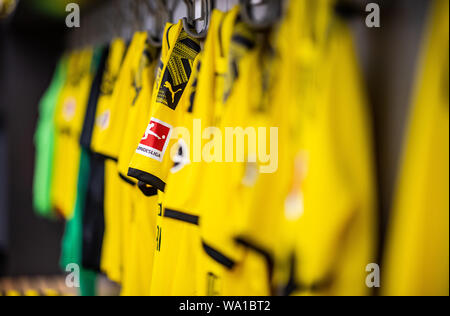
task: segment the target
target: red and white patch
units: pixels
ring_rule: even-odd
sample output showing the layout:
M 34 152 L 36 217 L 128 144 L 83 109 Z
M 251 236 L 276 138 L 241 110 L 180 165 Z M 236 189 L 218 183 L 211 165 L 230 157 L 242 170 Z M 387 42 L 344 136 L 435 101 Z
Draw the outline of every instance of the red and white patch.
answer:
M 146 157 L 154 159 L 158 161 L 162 161 L 163 157 L 168 145 L 171 136 L 172 126 L 158 119 L 152 118 L 142 139 L 141 140 L 136 152 Z

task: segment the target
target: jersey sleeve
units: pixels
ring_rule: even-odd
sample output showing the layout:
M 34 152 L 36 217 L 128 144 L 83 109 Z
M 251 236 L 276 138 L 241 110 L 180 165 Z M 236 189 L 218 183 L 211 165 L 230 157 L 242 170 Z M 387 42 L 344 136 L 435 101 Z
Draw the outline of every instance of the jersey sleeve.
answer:
M 155 187 L 161 191 L 165 190 L 166 180 L 169 172 L 172 166 L 172 161 L 169 153 L 172 146 L 176 145 L 176 140 L 171 137 L 174 130 L 177 126 L 182 114 L 181 105 L 188 96 L 185 92 L 186 88 L 190 81 L 194 61 L 200 50 L 200 46 L 198 41 L 190 37 L 182 29 L 181 22 L 166 29 L 166 37 L 170 48 L 167 60 L 163 61 L 164 65 L 161 78 L 153 95 L 149 121 L 143 136 L 132 159 L 128 172 L 128 176 L 148 184 Z M 173 40 L 173 43 L 168 41 Z

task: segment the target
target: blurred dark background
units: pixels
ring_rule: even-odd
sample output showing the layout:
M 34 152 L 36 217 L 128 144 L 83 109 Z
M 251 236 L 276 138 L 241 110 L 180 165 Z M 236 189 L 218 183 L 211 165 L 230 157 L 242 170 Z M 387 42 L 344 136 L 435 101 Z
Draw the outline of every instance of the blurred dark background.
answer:
M 63 48 L 63 38 L 64 28 L 58 20 L 36 13 L 26 0 L 20 3 L 14 17 L 7 21 L 3 21 L 0 28 L 0 115 L 3 119 L 5 131 L 8 164 L 4 171 L 7 178 L 7 186 L 9 225 L 7 253 L 1 274 L 14 276 L 18 275 L 51 274 L 58 272 L 57 264 L 63 225 L 59 222 L 41 219 L 33 214 L 31 195 L 34 158 L 33 136 L 38 115 L 38 106 L 39 100 L 50 81 L 55 64 Z
M 34 157 L 33 137 L 38 115 L 38 102 L 49 84 L 58 59 L 64 51 L 66 29 L 64 19 L 66 14 L 64 9 L 67 2 L 78 2 L 81 6 L 83 14 L 101 1 L 21 0 L 14 16 L 0 23 L 0 275 L 41 275 L 59 273 L 58 263 L 63 222 L 40 219 L 33 213 L 31 197 Z M 377 2 L 381 8 L 381 29 L 367 29 L 363 17 L 352 17 L 352 23 L 355 30 L 366 81 L 373 119 L 379 190 L 380 238 L 382 242 L 389 214 L 405 124 L 410 104 L 419 48 L 422 38 L 427 8 L 431 0 L 380 0 L 376 1 L 356 0 L 362 7 L 368 2 Z
M 58 263 L 60 250 L 60 243 L 64 227 L 63 221 L 52 221 L 40 218 L 34 214 L 32 207 L 32 188 L 34 161 L 34 152 L 33 137 L 38 116 L 38 105 L 41 97 L 50 83 L 56 63 L 64 50 L 66 29 L 64 21 L 65 14 L 65 1 L 33 0 L 21 0 L 13 16 L 0 22 L 0 122 L 3 122 L 4 147 L 1 151 L 8 163 L 5 168 L 0 156 L 0 190 L 4 189 L 2 194 L 7 196 L 7 206 L 1 205 L 5 200 L 0 195 L 0 232 L 6 235 L 4 248 L 0 243 L 0 249 L 5 248 L 0 258 L 0 275 L 16 276 L 21 275 L 47 275 L 59 273 Z M 81 10 L 89 9 L 86 0 Z M 8 224 L 1 219 L 2 213 Z M 89 1 L 91 5 L 96 1 Z

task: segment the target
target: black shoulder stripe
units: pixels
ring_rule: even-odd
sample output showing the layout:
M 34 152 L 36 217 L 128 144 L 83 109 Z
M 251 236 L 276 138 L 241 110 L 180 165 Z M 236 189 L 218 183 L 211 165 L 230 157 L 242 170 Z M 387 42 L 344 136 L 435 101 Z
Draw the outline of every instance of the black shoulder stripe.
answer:
M 195 225 L 199 225 L 199 217 L 170 209 L 165 208 L 164 213 L 164 217 L 173 219 L 181 221 Z
M 234 268 L 235 264 L 235 262 L 231 259 L 211 247 L 204 242 L 202 242 L 203 246 L 203 248 L 208 255 L 217 262 L 223 265 L 230 270 Z
M 163 192 L 164 192 L 165 188 L 165 182 L 155 176 L 150 174 L 143 171 L 132 168 L 129 168 L 127 176 L 134 178 L 145 183 L 154 187 Z

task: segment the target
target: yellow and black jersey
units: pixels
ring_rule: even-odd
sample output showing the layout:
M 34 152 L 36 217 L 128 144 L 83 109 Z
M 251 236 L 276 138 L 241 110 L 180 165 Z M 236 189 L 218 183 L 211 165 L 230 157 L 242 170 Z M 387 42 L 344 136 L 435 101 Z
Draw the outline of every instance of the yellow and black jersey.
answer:
M 331 1 L 327 0 L 318 1 L 292 1 L 283 21 L 276 32 L 272 34 L 270 41 L 274 52 L 266 52 L 258 74 L 260 84 L 270 87 L 260 94 L 261 109 L 259 114 L 253 115 L 255 126 L 263 126 L 267 131 L 266 152 L 277 152 L 276 156 L 266 161 L 258 161 L 257 167 L 260 171 L 255 178 L 253 188 L 254 192 L 250 199 L 243 224 L 238 234 L 239 241 L 256 249 L 266 256 L 269 269 L 269 280 L 273 283 L 273 287 L 279 289 L 283 284 L 288 283 L 291 260 L 298 232 L 297 222 L 304 209 L 304 199 L 302 191 L 302 183 L 305 176 L 308 157 L 301 148 L 304 148 L 303 141 L 309 133 L 302 121 L 311 115 L 310 111 L 317 103 L 314 98 L 320 95 L 317 91 L 318 71 L 323 61 L 324 43 L 330 27 Z
M 160 238 L 164 240 L 163 244 L 159 245 L 155 263 L 154 281 L 152 285 L 153 293 L 172 295 L 205 295 L 207 282 L 203 277 L 203 251 L 199 228 L 200 216 L 198 205 L 199 196 L 204 187 L 203 178 L 202 143 L 207 143 L 200 139 L 200 143 L 193 139 L 198 132 L 197 137 L 202 137 L 202 129 L 212 126 L 214 119 L 213 111 L 215 102 L 222 102 L 222 94 L 216 93 L 222 89 L 224 76 L 226 71 L 226 52 L 223 47 L 228 47 L 237 11 L 227 14 L 214 10 L 212 14 L 211 23 L 203 52 L 199 54 L 194 63 L 190 82 L 185 91 L 188 97 L 183 105 L 176 110 L 184 113 L 179 119 L 176 132 L 172 135 L 176 140 L 176 145 L 171 153 L 172 161 L 172 167 L 168 176 L 164 195 L 162 201 L 162 216 L 159 221 L 158 230 Z M 200 124 L 195 128 L 194 123 Z
M 258 172 L 257 147 L 257 140 L 252 138 L 252 133 L 262 126 L 262 117 L 267 117 L 267 105 L 262 102 L 264 92 L 267 86 L 263 76 L 262 66 L 263 56 L 266 52 L 263 45 L 249 28 L 239 17 L 235 16 L 233 21 L 227 21 L 231 40 L 226 44 L 226 58 L 227 62 L 220 99 L 216 98 L 214 110 L 214 124 L 216 131 L 210 141 L 210 146 L 205 147 L 208 151 L 206 156 L 212 159 L 206 162 L 203 170 L 205 184 L 213 182 L 214 186 L 203 185 L 197 205 L 201 211 L 200 224 L 201 235 L 204 252 L 202 269 L 199 278 L 203 295 L 267 295 L 271 294 L 269 278 L 271 266 L 266 252 L 253 243 L 240 238 L 243 226 L 247 219 L 248 204 L 253 193 Z M 222 135 L 226 144 L 217 143 L 217 134 Z M 242 147 L 239 140 L 243 140 L 246 146 Z M 234 130 L 229 136 L 230 128 Z M 200 87 L 197 95 L 201 95 Z
M 251 239 L 243 237 L 243 231 L 248 219 L 249 204 L 255 191 L 255 184 L 260 174 L 258 154 L 258 146 L 263 147 L 257 138 L 258 129 L 265 128 L 261 119 L 266 113 L 261 107 L 263 89 L 261 67 L 261 54 L 263 49 L 258 43 L 254 49 L 243 56 L 239 63 L 239 75 L 226 102 L 219 126 L 225 137 L 225 142 L 230 139 L 227 131 L 230 127 L 235 129 L 234 142 L 225 146 L 225 158 L 229 155 L 230 160 L 220 163 L 214 163 L 207 167 L 207 176 L 211 181 L 214 174 L 218 178 L 219 190 L 215 192 L 208 191 L 202 211 L 201 230 L 204 249 L 209 259 L 204 266 L 211 270 L 207 273 L 214 275 L 215 280 L 208 291 L 220 295 L 271 295 L 269 277 L 270 264 L 266 252 Z M 247 146 L 241 148 L 239 138 L 246 138 Z M 258 222 L 253 222 L 250 226 L 259 229 Z M 245 136 L 238 132 L 243 128 Z M 261 210 L 260 216 L 264 217 L 265 213 Z M 251 88 L 252 94 L 248 93 Z
M 98 102 L 95 125 L 94 127 L 91 146 L 93 152 L 117 161 L 121 143 L 124 123 L 128 107 L 127 105 L 133 97 L 128 94 L 132 74 L 130 69 L 135 62 L 137 51 L 143 50 L 146 38 L 145 33 L 136 33 L 127 50 L 125 42 L 121 39 L 117 39 L 112 42 L 110 54 L 108 58 L 106 70 L 104 74 L 100 96 Z
M 387 243 L 382 282 L 382 295 L 449 295 L 449 140 L 449 2 L 444 0 L 435 0 L 432 7 L 426 41 L 424 45 L 414 104 L 411 110 L 409 126 L 407 130 L 404 152 L 401 163 L 397 189 Z
M 247 127 L 247 102 L 250 94 L 244 92 L 248 87 L 248 75 L 252 71 L 242 66 L 244 60 L 256 46 L 254 35 L 235 13 L 231 11 L 224 21 L 223 28 L 228 34 L 228 41 L 224 41 L 224 58 L 227 62 L 226 68 L 220 58 L 218 64 L 225 72 L 217 82 L 222 94 L 213 97 L 214 113 L 213 125 L 221 135 L 225 135 L 225 127 Z M 209 138 L 211 147 L 206 144 L 205 148 L 210 150 L 206 154 L 212 154 L 211 161 L 207 161 L 204 165 L 204 183 L 214 182 L 216 186 L 204 186 L 203 191 L 197 202 L 202 218 L 201 230 L 205 248 L 212 254 L 214 249 L 227 248 L 220 241 L 215 242 L 214 238 L 225 238 L 225 234 L 220 233 L 224 227 L 213 233 L 216 227 L 208 224 L 211 218 L 211 224 L 220 222 L 219 217 L 227 213 L 231 215 L 231 211 L 227 211 L 230 201 L 229 197 L 235 193 L 229 186 L 234 184 L 233 174 L 228 173 L 228 170 L 233 170 L 233 162 L 225 162 L 228 152 L 223 151 L 222 144 L 212 147 L 217 138 L 213 133 Z M 223 254 L 223 263 L 230 267 L 232 264 L 231 255 Z M 201 94 L 199 86 L 198 97 L 198 102 L 208 102 L 201 99 Z M 230 219 L 226 221 L 234 226 L 234 221 Z M 226 82 L 233 79 L 233 84 Z M 199 79 L 201 80 L 202 72 Z M 203 83 L 199 81 L 199 85 Z
M 124 40 L 118 38 L 113 40 L 110 46 L 110 50 L 106 65 L 101 87 L 101 93 L 97 105 L 95 123 L 91 143 L 91 148 L 94 153 L 102 153 L 101 146 L 102 139 L 109 129 L 111 124 L 111 113 L 113 108 L 113 104 L 115 103 L 113 95 L 116 87 L 118 86 L 117 81 L 123 62 L 127 48 Z
M 152 294 L 151 289 L 153 273 L 153 265 L 157 242 L 156 237 L 157 233 L 156 218 L 160 207 L 158 204 L 158 195 L 149 196 L 145 195 L 139 190 L 137 186 L 132 186 L 121 180 L 118 181 L 122 181 L 121 192 L 123 196 L 122 220 L 121 225 L 124 234 L 123 245 L 125 249 L 122 260 L 123 270 L 121 284 L 121 296 L 148 296 Z
M 158 50 L 147 43 L 145 49 L 141 52 L 139 65 L 133 77 L 133 87 L 137 93 L 135 99 L 130 103 L 126 120 L 122 143 L 118 159 L 118 169 L 117 180 L 120 176 L 120 191 L 123 203 L 120 210 L 123 219 L 121 223 L 124 236 L 124 247 L 125 251 L 123 259 L 123 274 L 121 295 L 125 296 L 136 295 L 150 295 L 153 259 L 155 249 L 156 219 L 158 204 L 158 198 L 156 188 L 151 194 L 143 195 L 133 179 L 126 176 L 131 158 L 143 134 L 149 119 L 149 113 L 151 109 L 151 100 L 155 77 L 155 71 L 158 61 Z
M 183 127 L 183 115 L 188 115 L 189 102 L 195 90 L 195 76 L 200 49 L 199 42 L 187 36 L 180 23 L 176 25 L 167 25 L 165 33 L 166 40 L 163 44 L 161 58 L 161 63 L 158 69 L 157 79 L 148 116 L 136 147 L 138 148 L 130 165 L 137 161 L 145 162 L 149 166 L 153 166 L 156 172 L 170 172 L 162 170 L 160 171 L 155 168 L 164 168 L 169 163 L 174 163 L 168 148 L 163 164 L 149 164 L 147 160 L 155 159 L 141 154 L 140 148 L 144 148 L 147 138 L 154 137 L 170 142 L 177 132 L 177 128 Z M 148 294 L 155 295 L 195 295 L 189 288 L 194 288 L 195 280 L 188 277 L 194 275 L 193 271 L 179 275 L 177 267 L 183 262 L 184 267 L 192 266 L 188 262 L 193 263 L 195 255 L 186 253 L 186 257 L 182 260 L 178 259 L 183 254 L 180 250 L 185 240 L 185 229 L 177 228 L 170 224 L 162 217 L 163 213 L 162 201 L 165 195 L 159 194 L 159 205 L 155 203 L 156 208 L 153 214 L 153 221 L 158 218 L 153 227 L 157 237 L 153 243 L 155 254 L 152 273 L 150 277 L 151 281 Z M 171 134 L 159 134 L 160 129 L 152 130 L 155 117 L 164 118 L 165 122 L 170 122 L 173 132 L 165 131 Z M 139 187 L 144 187 L 143 192 L 148 194 L 153 189 L 165 189 L 147 181 Z M 162 87 L 171 94 L 163 96 Z M 172 91 L 172 87 L 176 87 L 182 91 Z M 175 96 L 178 92 L 180 96 L 176 102 Z M 157 196 L 150 198 L 156 200 Z M 153 172 L 149 168 L 147 172 Z M 181 82 L 187 79 L 186 83 Z
M 127 181 L 122 183 L 122 189 L 126 199 L 123 210 L 126 217 L 124 221 L 128 235 L 127 244 L 129 250 L 124 261 L 124 276 L 121 295 L 149 295 L 163 293 L 164 289 L 159 287 L 157 292 L 152 292 L 153 276 L 160 276 L 168 281 L 173 272 L 165 273 L 153 262 L 162 262 L 162 260 L 154 260 L 155 253 L 161 249 L 162 228 L 157 219 L 161 221 L 162 207 L 159 202 L 162 196 L 157 194 L 157 189 L 141 182 L 136 186 L 129 186 L 135 182 L 129 177 L 125 178 L 123 172 L 127 172 L 130 161 L 126 163 L 133 155 L 148 124 L 153 102 L 153 97 L 161 77 L 164 64 L 169 58 L 170 47 L 175 43 L 165 41 L 162 46 L 160 60 L 158 66 L 153 62 L 151 66 L 156 72 L 156 77 L 151 78 L 154 82 L 153 86 L 148 82 L 142 86 L 144 95 L 150 95 L 150 97 L 140 97 L 136 108 L 134 110 L 136 126 L 130 126 L 129 142 L 134 142 L 131 148 L 123 148 L 119 160 L 121 178 Z M 173 261 L 163 263 L 159 266 L 164 268 Z M 171 28 L 168 24 L 165 34 Z M 129 120 L 128 124 L 134 124 Z
M 92 69 L 93 49 L 87 49 L 73 53 L 69 58 L 68 65 L 68 77 L 59 99 L 55 116 L 56 136 L 55 143 L 54 172 L 52 186 L 52 203 L 55 209 L 65 217 L 70 218 L 74 209 L 77 187 L 78 175 L 81 149 L 79 144 L 79 140 L 82 129 L 93 76 Z
M 181 20 L 178 24 L 168 25 L 165 32 L 166 45 L 168 49 L 166 60 L 162 61 L 163 67 L 159 81 L 156 86 L 153 95 L 149 121 L 142 138 L 131 161 L 128 172 L 128 176 L 132 177 L 156 188 L 164 192 L 168 174 L 172 166 L 172 160 L 169 153 L 175 142 L 171 137 L 173 130 L 176 126 L 183 111 L 177 110 L 180 105 L 185 104 L 183 99 L 188 100 L 189 96 L 184 92 L 190 80 L 194 61 L 201 49 L 199 42 L 190 37 L 183 29 Z
M 233 27 L 238 13 L 236 9 L 226 14 L 214 9 L 212 16 L 209 36 L 206 40 L 202 54 L 193 72 L 193 81 L 185 109 L 185 114 L 181 119 L 178 126 L 183 128 L 178 135 L 172 135 L 179 141 L 173 152 L 174 161 L 168 177 L 168 182 L 164 197 L 164 208 L 189 214 L 195 216 L 200 216 L 198 203 L 201 192 L 207 184 L 203 182 L 203 168 L 208 161 L 203 161 L 203 148 L 208 142 L 208 138 L 199 142 L 192 140 L 197 134 L 201 139 L 204 129 L 211 127 L 215 123 L 214 116 L 215 104 L 222 104 L 223 96 L 224 78 L 227 72 L 228 53 L 226 49 L 230 44 Z
M 120 257 L 122 247 L 120 241 L 120 216 L 116 208 L 119 202 L 113 197 L 119 197 L 118 184 L 114 185 L 117 181 L 117 167 L 115 161 L 107 159 L 99 158 L 105 153 L 101 151 L 100 142 L 110 128 L 111 122 L 111 115 L 114 102 L 114 95 L 117 85 L 117 81 L 123 62 L 126 50 L 126 44 L 122 39 L 118 38 L 112 41 L 107 59 L 100 90 L 100 95 L 97 104 L 95 119 L 91 141 L 91 150 L 95 153 L 100 155 L 97 160 L 100 165 L 104 165 L 102 169 L 104 185 L 104 196 L 103 201 L 105 225 L 101 250 L 101 256 L 100 269 L 112 280 L 120 283 L 121 275 Z
M 104 226 L 105 224 L 101 254 L 101 261 L 100 265 L 101 271 L 105 273 L 109 279 L 119 284 L 122 282 L 123 272 L 123 261 L 125 249 L 125 235 L 124 231 L 125 215 L 123 211 L 125 202 L 125 194 L 121 191 L 123 182 L 118 175 L 117 164 L 114 160 L 108 159 L 104 159 L 104 199 L 103 203 L 104 207 Z
M 151 287 L 151 295 L 197 295 L 196 290 L 196 269 L 199 265 L 198 256 L 198 249 L 201 249 L 198 237 L 198 216 L 172 209 L 166 207 L 169 186 L 166 186 L 165 193 L 159 193 L 159 209 L 157 214 L 156 239 L 154 265 Z M 186 111 L 184 116 L 181 115 L 172 137 L 176 137 L 178 141 L 175 145 L 171 154 L 173 166 L 170 172 L 175 172 L 184 169 L 189 162 L 189 145 L 190 138 L 184 134 L 177 135 L 176 129 L 184 128 L 185 124 L 189 119 L 190 113 Z M 193 64 L 193 71 L 189 82 L 184 93 L 191 96 L 195 93 L 195 87 L 198 65 L 200 58 L 200 53 Z M 187 101 L 183 106 L 179 105 L 178 111 L 183 111 L 183 107 L 185 110 L 188 103 Z M 172 174 L 169 174 L 167 184 L 169 185 Z M 194 240 L 199 244 L 197 248 Z M 188 179 L 182 178 L 182 182 Z
M 135 96 L 132 102 L 129 103 L 127 115 L 125 119 L 125 127 L 123 131 L 123 137 L 118 158 L 118 167 L 120 175 L 126 180 L 134 183 L 132 178 L 127 178 L 128 168 L 132 157 L 144 133 L 146 122 L 148 124 L 152 94 L 155 82 L 155 72 L 158 62 L 158 49 L 152 47 L 147 43 L 141 54 L 137 69 L 133 69 L 132 86 L 135 91 Z
M 366 101 L 352 36 L 348 26 L 338 19 L 333 19 L 330 33 L 321 57 L 323 64 L 319 66 L 318 72 L 317 89 L 311 97 L 312 102 L 301 107 L 302 134 L 298 154 L 300 167 L 298 171 L 301 212 L 298 219 L 296 242 L 298 294 L 327 295 L 366 295 L 371 293 L 365 282 L 366 277 L 365 268 L 368 263 L 374 262 L 376 235 L 374 168 L 371 129 Z
M 240 165 L 242 188 L 250 186 L 246 195 L 243 188 L 234 200 L 242 212 L 234 220 L 239 223 L 234 233 L 239 243 L 266 258 L 266 267 L 260 263 L 260 274 L 260 280 L 265 280 L 266 294 L 270 289 L 269 283 L 273 281 L 277 287 L 287 278 L 288 262 L 294 250 L 297 257 L 296 278 L 298 286 L 296 294 L 330 294 L 335 293 L 366 294 L 365 277 L 365 265 L 373 259 L 374 249 L 374 190 L 371 151 L 370 123 L 367 119 L 367 110 L 350 32 L 342 22 L 331 20 L 331 1 L 319 1 L 314 3 L 294 2 L 290 13 L 274 41 L 276 51 L 272 61 L 269 52 L 264 52 L 266 62 L 258 62 L 255 55 L 253 63 L 258 70 L 252 72 L 252 83 L 271 88 L 254 90 L 249 104 L 249 126 L 267 128 L 266 151 L 276 142 L 276 164 L 258 159 Z M 314 28 L 298 27 L 310 19 L 310 15 L 322 17 Z M 235 266 L 245 268 L 247 260 L 243 260 Z M 358 137 L 354 136 L 349 126 L 358 129 Z M 271 128 L 275 128 L 277 137 L 271 138 Z M 333 22 L 333 33 L 329 31 Z
M 113 43 L 113 49 L 109 59 L 110 73 L 104 76 L 104 88 L 109 90 L 109 94 L 105 94 L 100 97 L 92 143 L 93 152 L 106 158 L 105 169 L 105 230 L 102 254 L 102 269 L 110 279 L 119 283 L 123 281 L 124 261 L 127 256 L 126 252 L 129 248 L 128 239 L 130 235 L 128 231 L 129 227 L 130 198 L 123 186 L 123 180 L 119 177 L 118 162 L 124 137 L 129 137 L 133 131 L 126 126 L 128 121 L 136 117 L 132 109 L 137 105 L 138 101 L 145 102 L 145 96 L 150 88 L 143 89 L 142 82 L 148 83 L 151 78 L 149 56 L 147 50 L 147 34 L 143 32 L 136 32 L 124 56 L 124 48 L 122 40 L 118 40 Z

